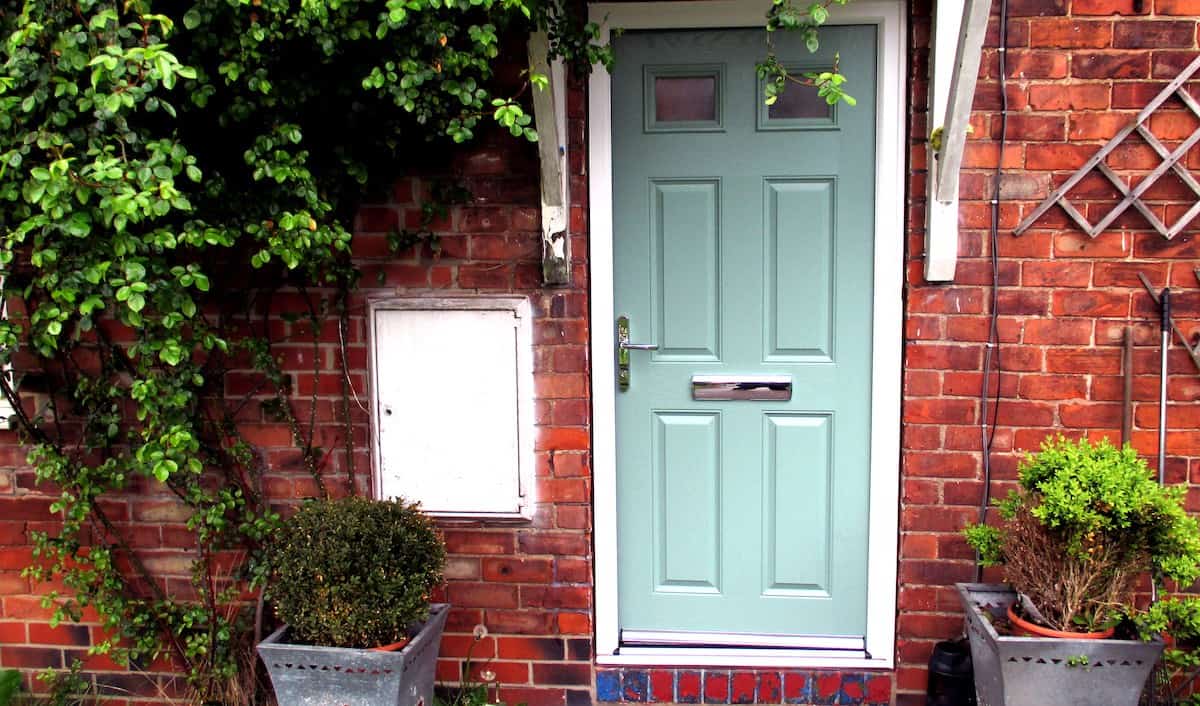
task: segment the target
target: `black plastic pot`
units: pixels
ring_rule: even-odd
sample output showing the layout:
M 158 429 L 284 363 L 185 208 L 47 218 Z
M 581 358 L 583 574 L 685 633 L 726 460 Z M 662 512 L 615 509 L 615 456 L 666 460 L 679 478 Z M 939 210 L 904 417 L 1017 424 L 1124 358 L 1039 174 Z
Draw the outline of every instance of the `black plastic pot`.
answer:
M 936 644 L 929 660 L 926 706 L 976 706 L 976 697 L 973 670 L 969 643 L 967 638 L 954 641 L 943 641 Z

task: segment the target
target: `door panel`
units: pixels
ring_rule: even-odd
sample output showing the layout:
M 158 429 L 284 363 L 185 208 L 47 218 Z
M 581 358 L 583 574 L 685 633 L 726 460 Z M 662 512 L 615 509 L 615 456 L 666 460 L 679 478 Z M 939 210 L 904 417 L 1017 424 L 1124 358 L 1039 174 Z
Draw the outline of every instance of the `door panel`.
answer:
M 765 445 L 765 480 L 763 498 L 764 538 L 767 580 L 763 593 L 827 598 L 830 594 L 829 542 L 831 511 L 829 493 L 832 475 L 830 465 L 831 415 L 769 413 L 764 416 L 767 430 Z M 818 538 L 802 552 L 797 551 L 796 537 Z
M 654 547 L 659 554 L 655 591 L 698 593 L 718 593 L 720 589 L 720 476 L 716 460 L 719 450 L 720 416 L 712 413 L 676 414 L 660 413 L 655 415 L 654 522 L 656 533 Z
M 719 340 L 719 313 L 718 224 L 719 180 L 653 180 L 651 196 L 655 279 L 652 295 L 655 303 L 655 317 L 662 335 L 658 356 L 662 359 L 717 360 Z
M 813 68 L 831 67 L 836 51 L 858 106 L 824 110 L 808 96 L 794 95 L 784 111 L 764 109 L 754 64 L 764 56 L 763 30 L 628 32 L 614 40 L 617 61 L 613 76 L 615 313 L 629 316 L 631 342 L 657 344 L 657 351 L 631 350 L 630 384 L 617 397 L 619 609 L 621 629 L 642 634 L 704 633 L 707 641 L 754 644 L 754 636 L 861 636 L 865 633 L 869 454 L 875 121 L 875 28 L 829 27 L 822 30 L 822 51 L 809 55 L 797 38 L 778 32 L 777 44 L 784 63 Z M 791 400 L 693 400 L 693 375 L 790 375 Z
M 835 186 L 833 179 L 767 179 L 765 215 L 767 225 L 765 261 L 768 317 L 765 324 L 770 344 L 765 360 L 827 362 L 832 359 L 833 327 L 833 236 L 832 212 Z M 806 302 L 804 310 L 796 310 L 794 302 Z

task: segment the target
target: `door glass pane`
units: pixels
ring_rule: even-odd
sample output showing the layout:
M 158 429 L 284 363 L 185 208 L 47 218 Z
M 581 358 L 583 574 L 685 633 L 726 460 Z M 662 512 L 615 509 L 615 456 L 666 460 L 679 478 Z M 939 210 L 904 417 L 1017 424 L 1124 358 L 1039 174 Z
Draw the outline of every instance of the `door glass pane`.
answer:
M 716 76 L 659 76 L 654 79 L 655 122 L 712 121 L 717 120 L 716 95 Z
M 768 115 L 770 120 L 808 118 L 830 118 L 831 107 L 822 97 L 818 96 L 816 88 L 808 86 L 789 84 L 777 101 L 768 108 Z

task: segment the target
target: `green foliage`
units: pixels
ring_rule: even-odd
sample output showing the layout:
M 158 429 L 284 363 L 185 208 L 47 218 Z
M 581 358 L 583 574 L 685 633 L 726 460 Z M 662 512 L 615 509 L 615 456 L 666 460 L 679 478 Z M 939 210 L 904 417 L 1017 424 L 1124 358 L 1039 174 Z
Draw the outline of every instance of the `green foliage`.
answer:
M 539 27 L 549 33 L 552 53 L 579 67 L 610 63 L 608 48 L 595 44 L 600 28 L 579 21 L 562 0 L 204 0 L 159 4 L 144 0 L 25 0 L 0 12 L 0 275 L 11 315 L 0 323 L 0 365 L 21 355 L 53 394 L 34 414 L 15 404 L 38 480 L 60 493 L 52 508 L 64 518 L 61 530 L 36 535 L 35 579 L 61 579 L 65 595 L 48 597 L 57 624 L 94 607 L 109 638 L 91 648 L 125 664 L 147 664 L 165 653 L 187 665 L 197 700 L 205 700 L 237 673 L 236 646 L 253 616 L 246 589 L 264 578 L 257 552 L 278 521 L 262 491 L 263 460 L 238 432 L 238 416 L 250 399 L 224 399 L 224 371 L 249 361 L 265 378 L 258 395 L 274 399 L 272 415 L 286 424 L 321 492 L 324 453 L 292 408 L 291 381 L 254 325 L 255 303 L 281 288 L 331 287 L 338 305 L 298 312 L 317 332 L 327 309 L 345 317 L 345 293 L 358 279 L 348 257 L 352 214 L 363 195 L 386 189 L 405 166 L 471 138 L 489 121 L 523 139 L 533 139 L 525 93 L 545 80 L 526 71 L 513 86 L 495 77 L 503 42 Z M 136 557 L 106 499 L 148 487 L 178 499 L 194 541 L 193 601 L 170 596 Z M 12 381 L 2 379 L 0 393 L 16 403 Z
M 986 567 L 994 566 L 1003 562 L 1003 532 L 1000 528 L 981 524 L 970 526 L 964 529 L 964 535 L 969 545 L 973 547 L 978 553 L 981 564 Z
M 814 87 L 830 106 L 842 101 L 851 106 L 856 105 L 856 99 L 846 93 L 843 87 L 847 78 L 840 73 L 838 58 L 835 54 L 834 65 L 827 71 L 806 72 L 798 76 L 792 74 L 778 58 L 774 39 L 774 32 L 783 31 L 798 33 L 809 53 L 815 53 L 820 47 L 819 30 L 829 19 L 830 7 L 834 5 L 845 5 L 850 0 L 820 0 L 807 5 L 798 4 L 793 0 L 772 0 L 772 4 L 768 11 L 766 25 L 767 32 L 766 55 L 757 65 L 758 78 L 764 81 L 764 103 L 769 106 L 774 104 L 790 84 Z
M 1178 706 L 1200 706 L 1200 693 L 1195 682 L 1200 671 L 1200 598 L 1190 597 L 1169 597 L 1153 603 L 1149 608 L 1133 617 L 1140 637 L 1146 641 L 1160 636 L 1168 638 L 1168 643 L 1162 655 L 1154 684 L 1156 702 Z
M 98 701 L 92 682 L 83 675 L 81 662 L 73 659 L 68 669 L 47 669 L 38 674 L 38 680 L 44 683 L 47 692 L 45 702 L 48 706 L 83 706 L 88 703 Z
M 1200 529 L 1195 518 L 1189 517 L 1184 508 L 1184 486 L 1165 487 L 1160 485 L 1146 464 L 1132 447 L 1116 448 L 1105 439 L 1093 444 L 1084 439 L 1074 444 L 1061 438 L 1056 441 L 1044 443 L 1039 454 L 1029 457 L 1019 468 L 1019 481 L 1025 492 L 1036 494 L 1037 502 L 1031 512 L 1046 527 L 1058 533 L 1070 554 L 1083 558 L 1100 543 L 1118 543 L 1132 556 L 1135 551 L 1147 551 L 1155 575 L 1187 586 L 1200 577 Z M 1023 496 L 1014 494 L 1000 504 L 1004 517 L 1012 517 Z
M 440 238 L 431 230 L 434 220 L 448 218 L 450 205 L 471 202 L 471 193 L 461 185 L 439 180 L 432 183 L 430 198 L 422 202 L 420 219 L 415 229 L 402 228 L 394 229 L 387 234 L 388 249 L 393 254 L 408 250 L 421 243 L 427 244 L 434 257 L 440 256 L 441 250 Z M 377 284 L 383 285 L 386 280 L 386 272 L 379 270 Z
M 1134 617 L 1140 636 L 1147 640 L 1162 635 L 1169 635 L 1179 642 L 1200 643 L 1200 598 L 1192 597 L 1169 597 L 1157 601 Z
M 267 594 L 279 617 L 291 627 L 291 638 L 298 642 L 328 646 L 366 648 L 395 643 L 406 637 L 408 627 L 427 616 L 431 589 L 441 582 L 446 550 L 432 521 L 415 506 L 401 501 L 376 501 L 352 497 L 338 500 L 309 502 L 283 524 L 267 545 L 267 560 L 271 573 Z
M 1004 565 L 1006 577 L 1018 591 L 1026 593 L 1049 621 L 1059 617 L 1069 626 L 1091 627 L 1111 623 L 1120 613 L 1133 613 L 1132 596 L 1137 577 L 1148 572 L 1159 587 L 1166 578 L 1187 586 L 1200 577 L 1200 525 L 1183 510 L 1183 487 L 1161 487 L 1143 460 L 1128 446 L 1119 450 L 1105 439 L 1093 444 L 1085 439 L 1074 443 L 1061 437 L 1044 442 L 1038 455 L 1029 455 L 1019 467 L 1019 489 L 996 501 L 1002 526 L 974 525 L 963 530 L 968 543 L 977 550 L 984 565 Z
M 17 669 L 5 669 L 0 671 L 0 706 L 9 706 L 15 702 L 20 691 L 22 679 L 21 674 Z

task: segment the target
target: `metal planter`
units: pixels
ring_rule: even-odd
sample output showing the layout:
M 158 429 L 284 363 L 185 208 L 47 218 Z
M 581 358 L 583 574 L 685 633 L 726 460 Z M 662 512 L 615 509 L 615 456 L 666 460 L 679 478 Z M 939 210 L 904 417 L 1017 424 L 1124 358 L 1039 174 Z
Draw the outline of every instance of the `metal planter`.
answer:
M 1134 640 L 1084 640 L 1005 636 L 998 634 L 984 610 L 994 619 L 1002 618 L 1017 596 L 1006 584 L 961 584 L 957 586 L 966 616 L 979 706 L 1136 706 L 1146 681 L 1164 647 L 1162 641 L 1145 642 Z
M 274 632 L 257 646 L 257 651 L 268 671 L 279 706 L 432 706 L 436 663 L 441 637 L 449 610 L 449 604 L 436 604 L 431 607 L 430 616 L 411 637 L 410 641 L 403 649 L 393 652 L 290 644 L 283 641 L 287 625 Z

